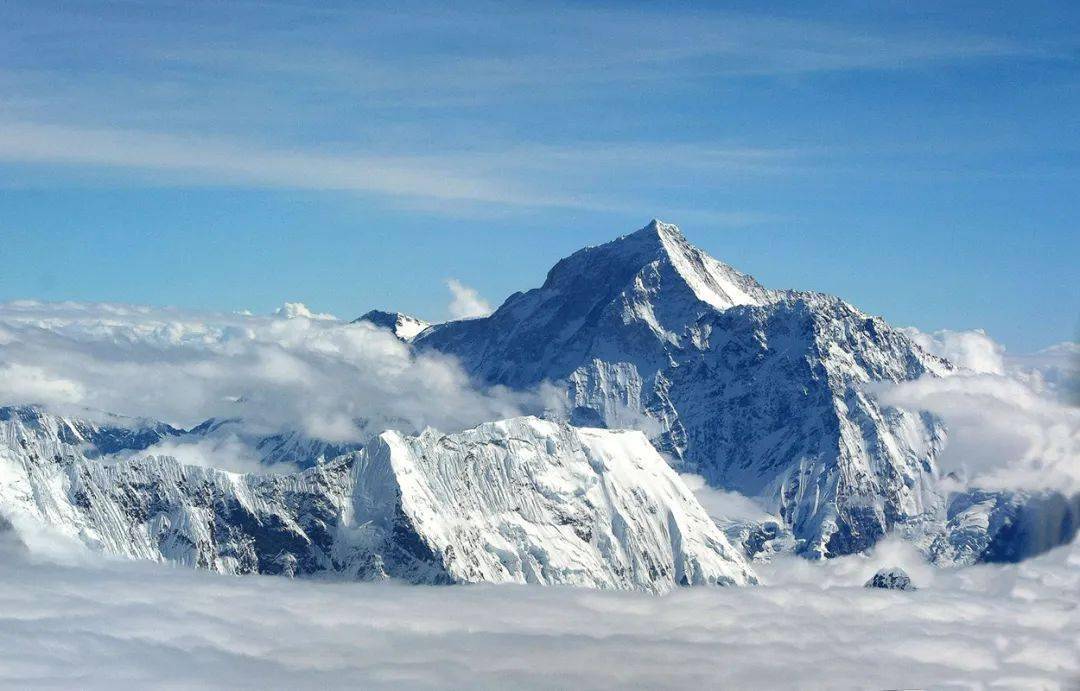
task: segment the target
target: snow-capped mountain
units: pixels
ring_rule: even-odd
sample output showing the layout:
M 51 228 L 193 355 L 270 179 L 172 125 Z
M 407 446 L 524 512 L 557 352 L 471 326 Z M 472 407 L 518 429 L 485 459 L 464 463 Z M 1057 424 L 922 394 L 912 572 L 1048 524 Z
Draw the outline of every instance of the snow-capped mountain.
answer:
M 576 253 L 555 265 L 541 288 L 513 295 L 489 317 L 429 326 L 397 313 L 370 312 L 359 320 L 394 332 L 406 363 L 427 348 L 455 355 L 480 382 L 527 390 L 554 381 L 565 394 L 565 409 L 553 404 L 546 385 L 537 391 L 500 391 L 580 430 L 534 419 L 495 423 L 449 436 L 427 433 L 412 439 L 357 418 L 350 443 L 323 441 L 296 431 L 233 418 L 211 419 L 186 431 L 152 420 L 98 413 L 61 418 L 35 406 L 0 408 L 0 513 L 12 507 L 111 552 L 142 558 L 174 560 L 226 572 L 302 573 L 341 572 L 360 577 L 396 576 L 428 582 L 509 580 L 662 590 L 677 582 L 741 581 L 716 564 L 792 551 L 821 558 L 863 550 L 895 528 L 941 565 L 1024 558 L 1072 538 L 1080 521 L 1080 495 L 972 490 L 945 496 L 934 461 L 946 437 L 935 418 L 880 404 L 872 392 L 877 384 L 952 374 L 953 365 L 924 351 L 908 335 L 832 296 L 768 288 L 690 245 L 676 227 L 656 221 L 637 232 Z M 697 524 L 698 504 L 677 513 L 688 492 L 640 435 L 596 432 L 597 427 L 640 429 L 678 471 L 701 474 L 709 484 L 759 499 L 762 514 L 718 517 L 719 526 Z M 172 455 L 199 466 L 273 469 L 275 476 L 254 477 L 186 465 Z M 373 497 L 384 489 L 418 510 L 410 512 Z M 613 465 L 594 461 L 617 447 Z M 635 474 L 620 470 L 627 461 L 637 464 Z M 742 553 L 731 556 L 724 534 Z M 335 322 L 328 329 L 358 329 Z
M 568 417 L 576 424 L 642 429 L 682 469 L 701 474 L 712 485 L 763 499 L 791 528 L 803 554 L 828 557 L 863 550 L 896 525 L 943 509 L 943 499 L 935 490 L 935 456 L 943 441 L 943 428 L 931 417 L 880 405 L 866 389 L 872 382 L 895 382 L 948 372 L 950 364 L 923 351 L 903 333 L 835 297 L 809 292 L 771 290 L 689 244 L 676 226 L 654 221 L 641 230 L 600 246 L 586 248 L 557 263 L 540 288 L 512 295 L 489 317 L 435 325 L 417 336 L 415 345 L 457 355 L 474 376 L 486 383 L 525 389 L 546 380 L 562 382 L 570 402 Z
M 530 417 L 489 423 L 452 436 L 430 431 L 414 438 L 386 431 L 358 450 L 294 475 L 244 475 L 182 464 L 169 456 L 127 457 L 104 462 L 86 458 L 81 438 L 73 437 L 69 420 L 33 409 L 10 409 L 0 420 L 0 507 L 15 527 L 41 523 L 97 549 L 125 557 L 174 562 L 225 573 L 309 575 L 332 572 L 363 579 L 395 577 L 423 583 L 498 582 L 557 584 L 663 592 L 682 584 L 748 584 L 756 579 L 738 550 L 732 547 L 685 485 L 639 432 L 587 430 Z
M 353 321 L 352 323 L 367 322 L 377 327 L 389 330 L 406 343 L 412 341 L 417 335 L 430 326 L 427 322 L 399 312 L 389 312 L 378 310 L 371 310 Z

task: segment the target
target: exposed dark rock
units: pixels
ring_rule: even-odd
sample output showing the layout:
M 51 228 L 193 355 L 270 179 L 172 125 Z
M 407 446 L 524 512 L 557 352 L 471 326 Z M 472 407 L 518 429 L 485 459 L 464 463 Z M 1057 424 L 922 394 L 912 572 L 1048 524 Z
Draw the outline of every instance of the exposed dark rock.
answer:
M 916 588 L 907 573 L 898 567 L 880 569 L 864 586 L 868 588 L 875 588 L 906 591 L 914 591 Z

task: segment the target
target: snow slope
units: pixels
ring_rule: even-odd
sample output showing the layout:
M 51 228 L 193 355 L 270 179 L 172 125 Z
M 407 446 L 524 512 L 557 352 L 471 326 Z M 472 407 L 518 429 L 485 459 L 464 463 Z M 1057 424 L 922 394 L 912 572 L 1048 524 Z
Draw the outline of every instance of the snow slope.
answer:
M 31 419 L 12 414 L 0 422 L 0 507 L 15 526 L 31 533 L 43 525 L 98 550 L 128 558 L 178 563 L 219 572 L 311 575 L 333 572 L 360 579 L 398 578 L 421 583 L 510 582 L 663 592 L 682 584 L 749 584 L 755 577 L 691 493 L 640 433 L 582 430 L 530 417 L 489 423 L 448 437 L 431 431 L 412 439 L 395 432 L 383 433 L 359 450 L 293 475 L 240 475 L 203 467 L 185 466 L 170 457 L 127 458 L 106 463 L 86 458 L 79 446 L 64 439 L 65 420 L 41 414 Z

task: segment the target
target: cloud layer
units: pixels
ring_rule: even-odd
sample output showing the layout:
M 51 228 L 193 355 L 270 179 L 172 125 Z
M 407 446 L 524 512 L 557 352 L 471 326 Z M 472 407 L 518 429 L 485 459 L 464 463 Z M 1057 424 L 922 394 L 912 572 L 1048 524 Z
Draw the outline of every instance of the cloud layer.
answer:
M 1074 544 L 1019 566 L 984 566 L 927 575 L 907 564 L 920 590 L 911 594 L 870 590 L 860 587 L 875 569 L 904 559 L 895 549 L 819 564 L 802 561 L 763 587 L 684 589 L 664 597 L 555 588 L 479 586 L 439 587 L 300 581 L 271 577 L 230 577 L 139 563 L 86 562 L 66 565 L 30 561 L 7 546 L 0 561 L 0 686 L 246 688 L 677 688 L 915 688 L 992 685 L 1051 688 L 1072 683 L 1080 672 L 1080 548 Z
M 205 314 L 123 305 L 21 303 L 0 304 L 0 403 L 42 403 L 61 408 L 76 406 L 129 415 L 150 417 L 186 427 L 209 417 L 242 417 L 248 425 L 270 432 L 298 429 L 312 437 L 334 442 L 358 440 L 389 427 L 415 432 L 429 425 L 447 431 L 522 413 L 543 405 L 537 396 L 474 388 L 454 359 L 436 354 L 416 354 L 391 334 L 365 323 L 346 324 L 293 303 L 272 318 L 235 314 Z
M 930 334 L 907 328 L 908 334 L 928 352 L 947 358 L 962 369 L 956 375 L 943 378 L 925 377 L 919 380 L 877 387 L 882 402 L 907 409 L 928 411 L 942 418 L 948 429 L 948 441 L 938 461 L 942 471 L 956 473 L 964 483 L 990 489 L 1050 489 L 1068 492 L 1080 491 L 1080 411 L 1065 394 L 1075 380 L 1075 360 L 1078 344 L 1064 343 L 1032 356 L 1010 357 L 1002 346 L 981 331 L 941 331 Z

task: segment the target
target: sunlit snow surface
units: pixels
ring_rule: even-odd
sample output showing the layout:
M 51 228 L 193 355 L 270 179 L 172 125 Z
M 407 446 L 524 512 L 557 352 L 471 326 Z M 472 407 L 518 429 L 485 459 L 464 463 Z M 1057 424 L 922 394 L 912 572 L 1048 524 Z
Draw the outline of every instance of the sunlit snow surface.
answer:
M 587 688 L 606 687 L 769 688 L 773 687 L 944 688 L 1014 687 L 1075 688 L 1080 681 L 1080 549 L 1075 543 L 1023 564 L 944 571 L 918 567 L 902 546 L 885 543 L 872 558 L 850 557 L 822 564 L 791 562 L 762 573 L 773 584 L 755 587 L 681 589 L 667 596 L 521 586 L 412 586 L 393 584 L 332 583 L 268 577 L 229 577 L 141 563 L 31 561 L 8 546 L 0 554 L 0 686 L 102 687 L 380 687 Z M 861 585 L 879 565 L 902 563 L 921 589 L 912 593 L 866 590 Z

